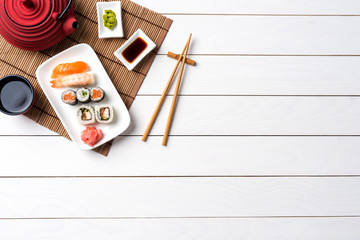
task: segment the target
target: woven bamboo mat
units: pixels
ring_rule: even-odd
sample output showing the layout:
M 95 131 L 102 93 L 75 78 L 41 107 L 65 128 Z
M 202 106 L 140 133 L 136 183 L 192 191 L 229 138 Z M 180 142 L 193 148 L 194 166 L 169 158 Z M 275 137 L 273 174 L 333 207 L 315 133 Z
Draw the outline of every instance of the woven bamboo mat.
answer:
M 87 43 L 94 49 L 127 107 L 130 107 L 156 55 L 157 50 L 161 45 L 172 23 L 172 20 L 128 0 L 122 0 L 122 17 L 124 33 L 124 38 L 120 39 L 99 39 L 97 21 L 96 4 L 96 0 L 75 0 L 75 7 L 76 18 L 79 23 L 79 27 L 75 33 L 69 36 L 52 48 L 41 51 L 28 51 L 19 49 L 9 44 L 0 36 L 0 77 L 11 74 L 17 74 L 26 77 L 32 84 L 36 93 L 36 100 L 32 109 L 24 115 L 41 125 L 69 139 L 71 139 L 41 89 L 36 79 L 36 70 L 39 65 L 51 57 L 64 50 L 79 43 Z M 157 48 L 152 52 L 132 71 L 128 71 L 112 53 L 117 49 L 139 28 L 143 30 L 156 44 Z M 110 150 L 112 142 L 106 143 L 94 150 L 102 155 L 107 156 Z

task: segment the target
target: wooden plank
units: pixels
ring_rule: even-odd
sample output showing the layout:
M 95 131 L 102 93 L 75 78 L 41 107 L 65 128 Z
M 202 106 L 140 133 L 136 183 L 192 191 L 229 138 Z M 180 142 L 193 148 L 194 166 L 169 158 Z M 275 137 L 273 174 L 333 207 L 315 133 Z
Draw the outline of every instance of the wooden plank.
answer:
M 100 178 L 10 178 L 0 179 L 0 218 L 24 218 L 109 217 L 211 217 L 215 216 L 230 217 L 259 216 L 356 216 L 360 215 L 360 178 L 349 177 L 337 178 Z
M 185 95 L 189 94 L 206 95 L 359 95 L 360 91 L 360 71 L 359 67 L 360 63 L 360 57 L 294 57 L 234 56 L 203 56 L 190 56 L 197 61 L 197 66 L 187 66 L 185 69 L 184 81 L 182 83 L 181 94 Z M 154 94 L 160 94 L 162 91 L 169 77 L 176 62 L 168 57 L 162 55 L 157 57 L 150 70 L 147 77 L 139 91 L 139 95 Z M 174 86 L 169 92 L 174 93 Z
M 194 14 L 360 14 L 360 3 L 355 0 L 346 0 L 342 1 L 338 0 L 331 0 L 333 1 L 323 0 L 312 1 L 294 0 L 290 1 L 284 0 L 244 0 L 240 1 L 234 0 L 214 1 L 210 2 L 203 0 L 192 1 L 190 0 L 183 0 L 174 4 L 171 3 L 165 0 L 155 0 L 151 1 L 145 0 L 136 0 L 136 2 L 149 8 L 161 13 Z
M 193 40 L 188 54 L 234 54 L 287 55 L 360 55 L 360 46 L 358 43 L 360 36 L 360 16 L 345 17 L 333 16 L 322 17 L 316 16 L 235 16 L 230 15 L 226 16 L 222 15 L 215 16 L 173 15 L 166 15 L 175 21 L 158 53 L 165 54 L 169 51 L 178 52 L 183 47 L 189 32 L 193 33 Z
M 270 97 L 266 96 L 260 97 L 238 96 L 180 96 L 170 135 L 360 135 L 360 98 L 356 97 Z M 130 110 L 132 122 L 125 135 L 142 135 L 159 97 L 155 96 L 138 96 L 134 102 Z M 17 120 L 13 122 L 11 117 L 1 116 L 0 133 L 5 134 L 43 134 L 43 130 L 37 131 L 41 127 L 27 128 L 36 125 L 26 120 Z M 151 132 L 152 135 L 163 135 L 165 125 L 172 96 L 168 96 Z
M 212 240 L 225 239 L 230 240 L 247 239 L 268 240 L 270 235 L 272 239 L 291 239 L 295 236 L 301 236 L 301 239 L 314 240 L 322 239 L 333 240 L 353 240 L 360 236 L 360 218 L 275 218 L 235 219 L 231 218 L 215 219 L 79 219 L 61 219 L 45 220 L 41 219 L 27 220 L 0 220 L 1 239 L 11 240 L 20 239 L 34 240 L 45 239 L 51 239 L 58 240 L 62 239 L 73 240 L 96 240 L 100 239 L 115 240 L 121 239 L 123 240 L 144 239 L 153 240 L 166 239 L 181 240 L 185 239 Z
M 2 160 L 0 164 L 0 176 L 233 176 L 257 176 L 270 175 L 274 176 L 301 175 L 360 175 L 360 166 L 358 161 L 360 154 L 360 137 L 177 137 L 173 136 L 169 139 L 172 145 L 166 148 L 161 146 L 161 137 L 151 136 L 146 143 L 142 142 L 139 137 L 126 137 L 116 139 L 108 157 L 106 158 L 91 151 L 82 151 L 69 141 L 61 137 L 0 137 Z M 29 153 L 37 153 L 33 157 L 29 157 Z
M 179 98 L 174 120 L 170 134 L 175 135 L 360 135 L 360 98 L 354 97 L 249 97 L 227 96 L 210 97 L 184 96 Z M 148 122 L 159 97 L 138 97 L 130 110 L 131 116 L 133 120 L 126 134 L 142 134 Z M 166 101 L 157 119 L 151 132 L 154 135 L 163 135 L 164 127 L 170 104 L 172 97 L 167 97 Z

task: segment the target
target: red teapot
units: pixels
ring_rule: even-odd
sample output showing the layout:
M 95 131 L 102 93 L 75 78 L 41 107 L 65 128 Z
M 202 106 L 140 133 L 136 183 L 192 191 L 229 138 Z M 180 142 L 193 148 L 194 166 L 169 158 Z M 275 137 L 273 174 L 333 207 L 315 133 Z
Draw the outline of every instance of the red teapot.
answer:
M 58 43 L 68 35 L 73 34 L 78 26 L 78 22 L 75 18 L 73 0 L 0 0 L 0 6 L 2 6 L 0 10 L 0 34 L 11 44 L 19 48 L 29 50 L 42 50 L 50 47 Z

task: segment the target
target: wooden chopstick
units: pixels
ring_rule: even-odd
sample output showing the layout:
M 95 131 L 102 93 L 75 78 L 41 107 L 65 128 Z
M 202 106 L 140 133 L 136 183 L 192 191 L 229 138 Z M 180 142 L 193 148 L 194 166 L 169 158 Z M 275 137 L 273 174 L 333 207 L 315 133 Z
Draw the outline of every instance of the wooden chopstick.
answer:
M 192 34 L 191 33 L 187 44 L 186 47 L 185 55 L 181 58 L 179 59 L 182 59 L 182 63 L 175 90 L 171 105 L 170 111 L 169 113 L 165 131 L 163 138 L 162 145 L 165 146 L 167 145 L 167 141 L 173 117 L 175 110 L 175 105 L 176 103 L 179 90 L 183 72 L 185 64 L 188 51 Z
M 174 76 L 181 60 L 181 58 L 179 58 L 169 79 L 164 89 L 161 97 L 153 113 L 151 118 L 143 135 L 142 140 L 142 141 L 146 141 L 147 138 L 154 123 L 154 121 L 155 121 L 163 103 L 167 93 L 170 87 Z M 183 55 L 190 41 L 191 37 L 191 34 L 181 54 L 181 56 Z

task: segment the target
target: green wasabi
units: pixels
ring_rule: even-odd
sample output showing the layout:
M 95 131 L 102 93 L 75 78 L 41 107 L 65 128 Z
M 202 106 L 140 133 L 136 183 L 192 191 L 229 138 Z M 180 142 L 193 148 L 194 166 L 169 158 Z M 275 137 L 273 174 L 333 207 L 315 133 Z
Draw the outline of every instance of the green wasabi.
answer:
M 110 10 L 105 10 L 105 14 L 103 16 L 104 22 L 104 26 L 106 27 L 110 30 L 112 30 L 115 26 L 117 22 L 116 17 L 116 15 L 114 11 Z

